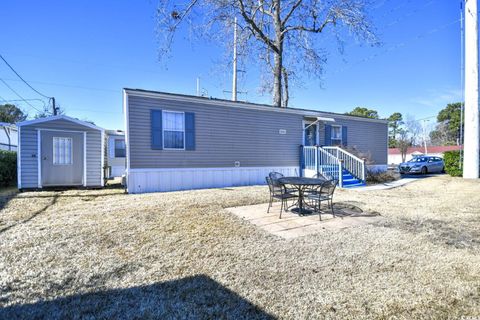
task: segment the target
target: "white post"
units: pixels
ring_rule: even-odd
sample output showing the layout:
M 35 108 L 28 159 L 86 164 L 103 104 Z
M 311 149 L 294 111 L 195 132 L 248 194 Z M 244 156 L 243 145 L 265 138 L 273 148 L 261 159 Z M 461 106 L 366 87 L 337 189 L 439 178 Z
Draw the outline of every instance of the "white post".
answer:
M 339 186 L 342 187 L 343 187 L 343 160 L 336 160 L 338 161 L 339 171 Z
M 200 77 L 197 77 L 196 84 L 196 95 L 199 96 L 200 96 Z
M 234 33 L 233 54 L 233 73 L 232 92 L 232 101 L 237 101 L 237 19 L 235 16 L 234 21 Z
M 479 103 L 478 54 L 478 29 L 477 0 L 468 0 L 465 4 L 465 109 L 464 158 L 463 177 L 469 179 L 479 178 L 480 135 L 479 130 Z

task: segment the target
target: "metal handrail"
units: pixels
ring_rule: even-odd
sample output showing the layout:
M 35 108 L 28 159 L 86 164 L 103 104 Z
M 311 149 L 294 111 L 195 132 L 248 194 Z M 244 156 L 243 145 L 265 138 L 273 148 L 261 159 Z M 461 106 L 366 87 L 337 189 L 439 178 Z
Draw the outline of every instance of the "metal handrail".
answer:
M 337 149 L 338 151 L 348 155 L 349 156 L 359 161 L 364 161 L 364 160 L 345 150 L 339 147 L 333 146 L 325 146 L 321 148 L 327 149 Z
M 349 171 L 352 175 L 361 180 L 365 181 L 366 170 L 365 167 L 365 160 L 362 159 L 339 147 L 322 147 L 332 155 L 333 151 L 334 151 L 337 158 L 343 161 L 343 165 L 345 169 Z
M 343 171 L 342 161 L 325 150 L 321 147 L 317 147 L 318 161 L 317 172 L 330 179 L 338 180 L 339 186 L 343 188 L 343 180 L 342 169 Z

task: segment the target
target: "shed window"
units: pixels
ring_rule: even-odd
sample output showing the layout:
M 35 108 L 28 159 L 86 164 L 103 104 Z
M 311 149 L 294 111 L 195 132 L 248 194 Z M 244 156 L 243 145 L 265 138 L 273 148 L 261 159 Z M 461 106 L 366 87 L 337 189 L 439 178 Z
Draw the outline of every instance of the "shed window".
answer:
M 185 117 L 183 112 L 163 111 L 162 115 L 163 131 L 163 145 L 164 149 L 185 149 Z
M 66 137 L 53 137 L 53 165 L 72 165 L 72 138 Z
M 122 139 L 115 139 L 114 144 L 115 148 L 114 150 L 116 159 L 117 158 L 123 158 L 126 156 L 125 141 Z
M 336 126 L 332 125 L 331 128 L 331 144 L 334 146 L 338 146 L 342 145 L 342 133 L 341 126 Z

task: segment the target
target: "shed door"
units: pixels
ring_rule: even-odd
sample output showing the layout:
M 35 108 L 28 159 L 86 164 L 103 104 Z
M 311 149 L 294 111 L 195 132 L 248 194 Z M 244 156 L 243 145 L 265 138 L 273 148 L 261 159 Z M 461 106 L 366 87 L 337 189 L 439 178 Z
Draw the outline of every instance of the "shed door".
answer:
M 41 131 L 41 170 L 42 186 L 62 186 L 83 185 L 84 159 L 84 149 L 83 147 L 84 141 L 83 133 L 77 133 L 58 131 Z

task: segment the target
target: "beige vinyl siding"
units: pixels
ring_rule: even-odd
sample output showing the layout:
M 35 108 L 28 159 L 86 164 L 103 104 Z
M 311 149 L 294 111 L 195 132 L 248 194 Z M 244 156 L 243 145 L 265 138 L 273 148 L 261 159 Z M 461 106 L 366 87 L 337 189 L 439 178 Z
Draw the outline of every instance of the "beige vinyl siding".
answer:
M 219 102 L 215 104 L 199 101 L 183 101 L 166 97 L 146 97 L 128 93 L 129 122 L 128 135 L 129 142 L 130 164 L 131 169 L 142 168 L 186 168 L 233 167 L 237 160 L 242 167 L 287 166 L 299 166 L 299 147 L 303 142 L 303 123 L 305 111 L 297 113 L 274 110 L 260 110 L 256 108 L 224 106 Z M 151 124 L 150 113 L 151 109 L 191 112 L 195 113 L 195 127 L 196 147 L 195 151 L 175 150 L 151 150 Z M 356 147 L 363 152 L 370 152 L 375 163 L 380 164 L 387 164 L 387 123 L 368 121 L 353 118 L 351 119 L 337 119 L 335 124 L 348 125 L 348 144 Z M 324 126 L 320 125 L 320 143 L 324 142 Z M 279 134 L 280 129 L 286 130 L 286 134 Z

